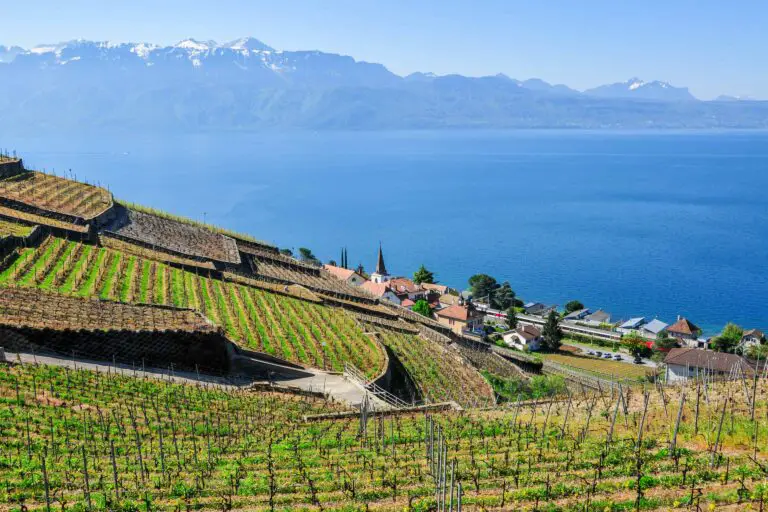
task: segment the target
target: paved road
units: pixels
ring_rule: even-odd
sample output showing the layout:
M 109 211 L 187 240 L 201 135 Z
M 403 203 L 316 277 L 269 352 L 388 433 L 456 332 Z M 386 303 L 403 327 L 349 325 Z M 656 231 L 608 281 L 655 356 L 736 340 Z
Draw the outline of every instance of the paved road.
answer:
M 103 372 L 112 372 L 120 375 L 160 379 L 177 383 L 192 384 L 204 384 L 230 390 L 239 389 L 255 383 L 268 381 L 235 381 L 229 378 L 188 372 L 176 371 L 171 372 L 167 369 L 146 368 L 142 371 L 131 366 L 118 363 L 114 366 L 110 363 L 92 360 L 66 358 L 53 355 L 43 355 L 27 353 L 17 353 L 5 352 L 6 360 L 10 362 L 20 362 L 24 364 L 41 364 Z M 362 402 L 365 391 L 342 375 L 328 373 L 318 370 L 307 370 L 308 376 L 284 378 L 277 376 L 273 379 L 275 383 L 286 386 L 293 386 L 308 391 L 327 393 L 335 399 L 346 403 L 353 407 Z M 387 409 L 387 404 L 369 394 L 369 398 L 377 409 Z

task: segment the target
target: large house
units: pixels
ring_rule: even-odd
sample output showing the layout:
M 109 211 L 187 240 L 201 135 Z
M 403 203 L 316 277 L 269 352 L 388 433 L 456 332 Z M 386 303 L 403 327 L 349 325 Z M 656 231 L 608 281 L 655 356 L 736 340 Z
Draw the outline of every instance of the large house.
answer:
M 398 305 L 400 305 L 402 301 L 386 283 L 378 283 L 371 281 L 366 281 L 359 287 L 374 296 L 388 301 Z
M 641 326 L 646 323 L 645 317 L 634 317 L 627 320 L 620 324 L 618 328 L 618 331 L 623 334 L 637 333 Z
M 401 300 L 409 299 L 414 302 L 419 300 L 425 298 L 425 291 L 421 286 L 417 285 L 410 279 L 403 277 L 391 277 L 387 283 L 392 290 L 399 296 Z
M 591 313 L 590 309 L 585 308 L 580 310 L 574 311 L 568 314 L 564 318 L 564 320 L 573 321 L 581 321 Z
M 685 318 L 683 317 L 678 317 L 678 320 L 673 324 L 667 327 L 666 331 L 670 336 L 678 339 L 681 345 L 689 347 L 703 347 L 703 342 L 698 341 L 698 337 L 701 333 L 701 330 L 694 324 Z
M 463 301 L 458 304 L 446 307 L 435 311 L 435 317 L 438 322 L 451 328 L 456 333 L 461 335 L 464 330 L 473 331 L 483 326 L 484 313 L 478 310 L 470 303 L 466 304 Z
M 657 319 L 654 319 L 641 325 L 638 331 L 640 335 L 646 338 L 655 339 L 657 338 L 659 334 L 667 330 L 668 324 Z
M 516 329 L 506 332 L 502 336 L 503 340 L 508 346 L 522 350 L 536 351 L 541 349 L 544 340 L 538 327 L 531 325 L 522 325 Z
M 757 329 L 752 329 L 744 331 L 741 340 L 738 347 L 740 351 L 744 351 L 755 345 L 759 345 L 765 342 L 765 334 L 761 330 Z
M 526 315 L 539 316 L 543 317 L 548 315 L 550 311 L 556 310 L 556 306 L 548 306 L 542 303 L 538 302 L 530 302 L 525 304 L 524 304 L 523 308 Z
M 436 292 L 441 295 L 448 294 L 455 291 L 446 285 L 430 283 L 421 283 L 420 286 L 425 290 Z
M 338 279 L 343 281 L 352 286 L 360 286 L 367 280 L 356 271 L 328 264 L 323 266 L 325 270 Z
M 590 313 L 583 317 L 583 322 L 590 325 L 596 326 L 600 326 L 605 324 L 609 324 L 611 320 L 611 314 L 600 309 L 596 311 L 591 313 Z
M 671 349 L 664 360 L 666 367 L 666 382 L 682 381 L 699 376 L 710 375 L 717 377 L 729 376 L 733 371 L 737 376 L 743 373 L 748 376 L 753 374 L 753 369 L 743 357 L 732 354 L 710 351 L 697 348 L 685 347 Z

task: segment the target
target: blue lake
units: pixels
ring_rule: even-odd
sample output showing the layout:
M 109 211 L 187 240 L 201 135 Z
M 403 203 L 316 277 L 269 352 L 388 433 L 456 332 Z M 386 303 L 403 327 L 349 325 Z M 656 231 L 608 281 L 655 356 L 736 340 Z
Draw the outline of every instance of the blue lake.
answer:
M 338 259 L 341 246 L 348 246 L 350 263 L 372 269 L 379 240 L 383 243 L 387 265 L 391 273 L 410 275 L 421 262 L 436 273 L 441 282 L 464 289 L 468 276 L 481 271 L 510 282 L 522 299 L 561 304 L 576 297 L 592 308 L 605 308 L 617 318 L 654 315 L 670 323 L 681 313 L 711 333 L 730 320 L 748 327 L 768 327 L 768 132 L 640 133 L 540 131 L 510 132 L 440 132 L 229 134 L 158 136 L 140 135 L 26 138 L 0 137 L 0 146 L 17 150 L 29 164 L 59 173 L 71 168 L 78 177 L 107 185 L 118 197 L 246 232 L 284 247 L 309 246 L 322 260 Z

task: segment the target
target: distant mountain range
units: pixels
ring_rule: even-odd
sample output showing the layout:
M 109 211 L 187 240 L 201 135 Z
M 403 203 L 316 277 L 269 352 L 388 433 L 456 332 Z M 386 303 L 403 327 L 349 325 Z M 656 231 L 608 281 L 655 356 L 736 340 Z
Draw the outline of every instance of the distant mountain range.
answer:
M 699 101 L 686 89 L 663 82 L 632 79 L 579 92 L 564 85 L 553 85 L 536 78 L 520 81 L 501 74 L 487 77 L 443 76 L 419 72 L 401 78 L 380 64 L 356 61 L 351 57 L 317 51 L 278 51 L 254 38 L 244 38 L 224 44 L 188 39 L 169 47 L 142 43 L 111 43 L 80 40 L 26 49 L 0 46 L 0 122 L 7 130 L 109 129 L 195 130 L 249 129 L 410 129 L 443 128 L 591 128 L 627 129 L 650 128 L 768 128 L 768 103 L 723 96 L 714 101 Z

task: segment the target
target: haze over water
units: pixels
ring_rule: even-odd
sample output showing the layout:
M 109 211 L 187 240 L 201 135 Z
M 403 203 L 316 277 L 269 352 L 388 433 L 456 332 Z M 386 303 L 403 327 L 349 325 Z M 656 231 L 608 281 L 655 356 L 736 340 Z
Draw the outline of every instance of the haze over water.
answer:
M 0 138 L 0 146 L 17 150 L 29 165 L 61 173 L 70 167 L 78 177 L 107 184 L 117 197 L 202 220 L 247 232 L 283 247 L 309 246 L 322 260 L 338 259 L 341 246 L 348 246 L 350 262 L 372 269 L 379 240 L 383 245 L 390 273 L 409 275 L 422 263 L 435 272 L 440 282 L 465 289 L 468 276 L 481 271 L 510 282 L 522 299 L 561 304 L 575 297 L 594 309 L 603 307 L 617 318 L 654 316 L 671 323 L 681 313 L 711 333 L 730 320 L 748 327 L 768 328 L 768 132 L 652 132 L 636 133 L 540 131 L 509 132 L 434 132 L 301 133 L 180 135 L 176 136 L 130 135 L 87 137 Z

